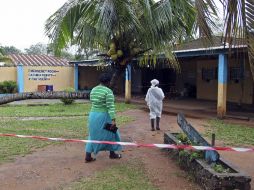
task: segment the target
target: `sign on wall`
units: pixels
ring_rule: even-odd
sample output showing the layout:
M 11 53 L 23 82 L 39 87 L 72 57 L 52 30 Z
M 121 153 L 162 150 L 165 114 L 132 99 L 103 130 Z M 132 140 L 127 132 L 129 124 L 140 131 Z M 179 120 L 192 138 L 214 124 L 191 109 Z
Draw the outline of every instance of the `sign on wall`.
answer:
M 60 72 L 58 70 L 48 69 L 29 69 L 28 72 L 28 78 L 29 80 L 40 81 L 46 81 L 51 79 L 51 78 L 56 76 L 56 73 Z

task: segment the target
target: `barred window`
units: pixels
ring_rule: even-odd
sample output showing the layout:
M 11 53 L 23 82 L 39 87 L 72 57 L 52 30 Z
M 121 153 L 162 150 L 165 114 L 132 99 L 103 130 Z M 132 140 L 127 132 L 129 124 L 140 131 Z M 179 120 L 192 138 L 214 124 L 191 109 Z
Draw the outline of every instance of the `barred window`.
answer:
M 209 82 L 211 80 L 217 79 L 216 78 L 216 73 L 214 68 L 208 68 L 210 69 L 204 68 L 202 68 L 202 80 Z
M 239 80 L 241 77 L 241 68 L 239 67 L 231 67 L 230 70 L 230 80 Z
M 241 78 L 243 78 L 243 72 L 240 67 L 231 67 L 230 70 L 229 74 L 229 78 L 230 80 L 236 82 L 234 83 L 238 83 Z

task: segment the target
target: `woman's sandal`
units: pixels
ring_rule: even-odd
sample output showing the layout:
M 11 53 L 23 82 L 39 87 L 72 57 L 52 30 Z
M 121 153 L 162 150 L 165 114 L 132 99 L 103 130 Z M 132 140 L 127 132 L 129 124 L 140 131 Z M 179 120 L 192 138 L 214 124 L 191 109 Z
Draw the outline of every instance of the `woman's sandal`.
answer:
M 85 162 L 85 163 L 89 163 L 95 161 L 97 159 L 93 158 L 91 158 L 87 159 L 86 157 Z
M 112 159 L 118 159 L 122 158 L 122 155 L 120 154 L 112 154 L 114 155 L 109 155 L 109 158 Z

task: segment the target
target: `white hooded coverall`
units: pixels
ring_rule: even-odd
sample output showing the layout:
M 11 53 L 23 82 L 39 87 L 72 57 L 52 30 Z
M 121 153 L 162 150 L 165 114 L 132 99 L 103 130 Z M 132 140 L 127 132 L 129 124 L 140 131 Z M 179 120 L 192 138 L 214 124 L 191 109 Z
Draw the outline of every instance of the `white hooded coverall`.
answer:
M 159 84 L 159 81 L 155 79 L 151 81 L 152 86 L 148 89 L 148 91 L 146 95 L 145 102 L 146 100 L 148 107 L 149 105 L 150 113 L 150 119 L 155 119 L 157 117 L 161 117 L 163 103 L 162 101 L 164 98 L 165 97 L 163 92 L 162 89 L 156 86 L 157 85 Z

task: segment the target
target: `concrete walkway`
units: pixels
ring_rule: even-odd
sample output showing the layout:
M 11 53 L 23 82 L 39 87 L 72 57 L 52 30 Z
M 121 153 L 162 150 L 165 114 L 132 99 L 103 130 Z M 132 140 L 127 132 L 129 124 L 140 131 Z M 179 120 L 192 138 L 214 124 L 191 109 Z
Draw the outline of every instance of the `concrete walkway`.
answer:
M 208 101 L 192 99 L 186 99 L 172 100 L 166 99 L 163 103 L 163 112 L 166 114 L 176 115 L 179 113 L 184 113 L 186 117 L 187 116 L 193 118 L 202 119 L 206 119 L 217 118 L 217 105 L 215 101 Z M 229 104 L 227 113 L 226 118 L 228 119 L 232 119 L 245 121 L 254 122 L 254 109 L 250 106 L 241 109 L 237 108 L 237 106 L 233 104 Z M 142 109 L 147 110 L 148 108 L 144 99 L 144 97 L 136 97 L 132 98 L 131 103 L 138 105 L 140 105 Z M 119 101 L 124 101 L 124 97 L 117 97 L 118 102 Z

